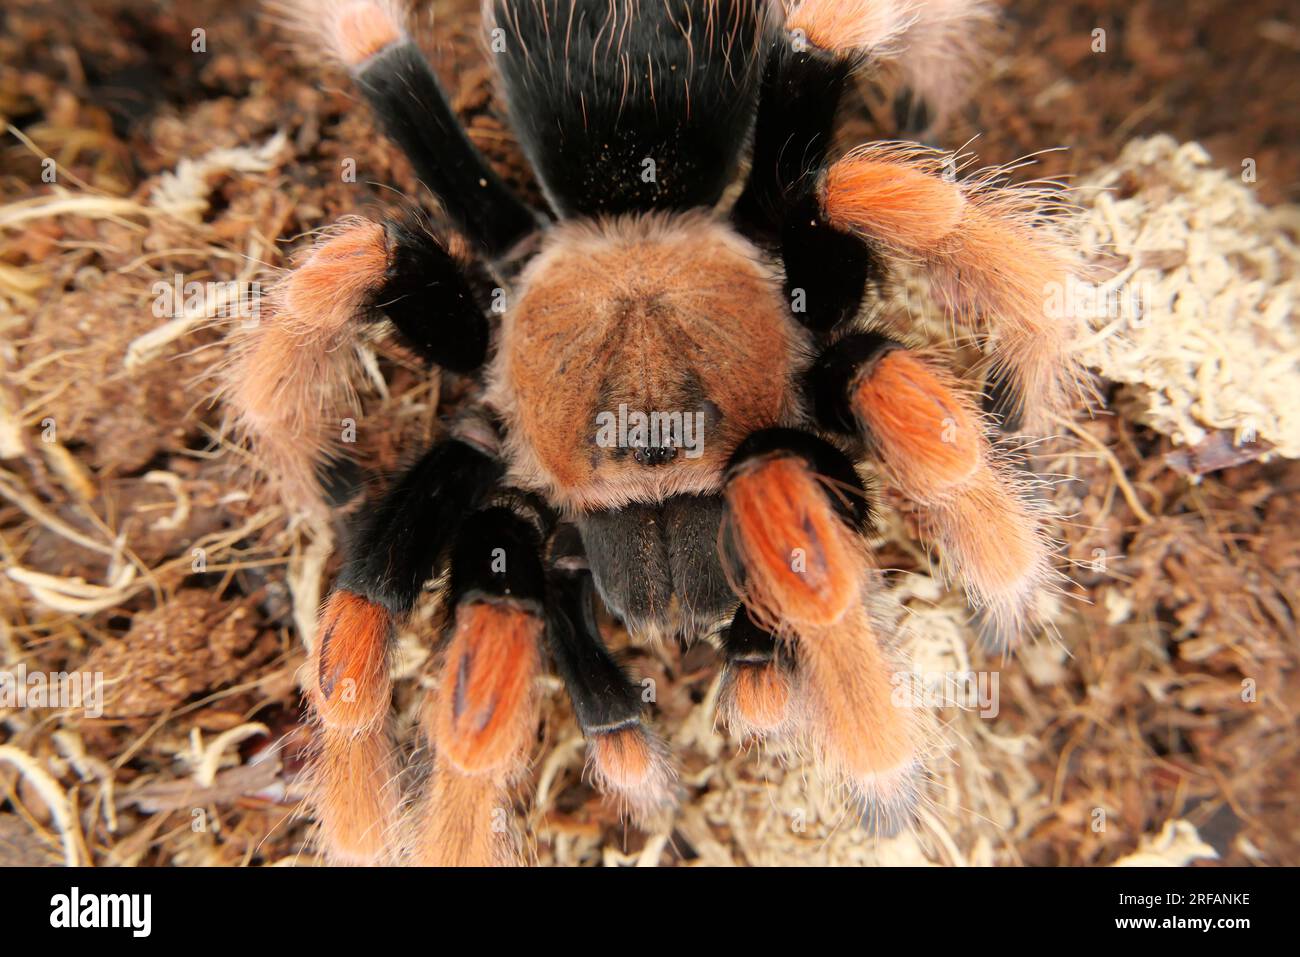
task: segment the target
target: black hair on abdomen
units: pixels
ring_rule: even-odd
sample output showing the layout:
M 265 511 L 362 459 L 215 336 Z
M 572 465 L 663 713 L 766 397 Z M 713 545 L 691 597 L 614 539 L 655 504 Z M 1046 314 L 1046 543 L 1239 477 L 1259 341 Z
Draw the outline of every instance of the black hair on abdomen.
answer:
M 496 58 L 509 107 L 511 122 L 556 212 L 567 217 L 714 206 L 734 174 L 752 125 L 763 60 L 769 42 L 765 0 L 490 0 L 495 22 L 489 24 L 489 46 Z

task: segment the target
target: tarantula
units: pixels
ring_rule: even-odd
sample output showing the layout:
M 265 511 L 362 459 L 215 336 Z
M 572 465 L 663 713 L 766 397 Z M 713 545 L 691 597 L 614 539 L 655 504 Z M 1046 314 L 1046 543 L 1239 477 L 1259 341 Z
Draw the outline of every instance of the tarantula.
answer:
M 1046 291 L 1074 268 L 1050 193 L 1010 186 L 1000 170 L 959 177 L 954 156 L 913 144 L 875 143 L 832 158 L 837 109 L 857 69 L 890 61 L 940 109 L 985 7 L 977 0 L 764 0 L 486 0 L 485 31 L 510 123 L 546 200 L 547 210 L 529 209 L 473 147 L 411 35 L 399 0 L 296 3 L 297 23 L 348 69 L 385 130 L 440 202 L 442 218 L 406 212 L 379 222 L 349 217 L 328 232 L 278 287 L 272 317 L 246 333 L 227 373 L 227 399 L 291 506 L 327 511 L 322 487 L 342 459 L 329 430 L 360 372 L 357 346 L 382 327 L 433 365 L 471 379 L 476 398 L 358 522 L 311 652 L 308 694 L 317 733 L 312 802 L 327 854 L 339 862 L 506 863 L 518 849 L 497 809 L 522 776 L 539 726 L 538 678 L 548 659 L 562 678 L 587 742 L 591 779 L 636 818 L 674 802 L 674 764 L 643 711 L 642 693 L 602 641 L 596 599 L 638 639 L 714 640 L 725 659 L 719 710 L 737 735 L 793 737 L 877 820 L 906 821 L 918 796 L 923 744 L 911 711 L 891 705 L 892 651 L 872 612 L 871 509 L 858 465 L 865 460 L 922 510 L 925 535 L 997 634 L 1008 640 L 1033 620 L 1037 596 L 1057 575 L 1041 509 L 998 443 L 998 431 L 1033 430 L 1080 398 L 1083 377 L 1071 353 L 1073 323 L 1045 308 Z M 417 800 L 403 801 L 389 729 L 391 636 L 432 582 L 445 608 L 445 645 L 423 723 L 433 763 Z M 922 266 L 957 327 L 975 334 L 988 355 L 985 405 L 936 355 L 890 338 L 863 318 L 897 259 Z

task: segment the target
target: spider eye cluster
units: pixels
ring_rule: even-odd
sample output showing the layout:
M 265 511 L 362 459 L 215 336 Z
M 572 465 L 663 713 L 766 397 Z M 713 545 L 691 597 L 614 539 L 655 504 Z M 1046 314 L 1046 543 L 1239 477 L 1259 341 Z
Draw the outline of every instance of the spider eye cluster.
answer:
M 672 445 L 656 445 L 640 446 L 634 449 L 632 453 L 634 459 L 638 464 L 653 467 L 668 464 L 677 458 L 680 449 Z

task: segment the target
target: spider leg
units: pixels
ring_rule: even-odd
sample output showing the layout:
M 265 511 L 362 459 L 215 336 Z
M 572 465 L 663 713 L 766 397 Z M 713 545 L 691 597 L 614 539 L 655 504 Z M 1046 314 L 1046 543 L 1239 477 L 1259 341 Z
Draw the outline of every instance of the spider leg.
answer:
M 389 138 L 405 152 L 418 175 L 466 235 L 473 237 L 489 257 L 500 257 L 537 229 L 541 222 L 537 214 L 518 198 L 473 145 L 455 115 L 438 80 L 407 29 L 408 10 L 402 0 L 331 0 L 317 6 L 302 0 L 286 0 L 297 26 L 348 68 Z
M 391 689 L 387 656 L 393 623 L 385 608 L 354 593 L 339 590 L 332 595 L 322 615 L 316 645 L 310 663 L 309 698 L 317 723 L 308 775 L 311 803 L 325 853 L 334 861 L 347 864 L 377 864 L 386 859 L 390 830 L 398 820 L 397 768 L 392 756 L 393 744 L 387 725 Z
M 735 173 L 751 124 L 768 13 L 766 0 L 662 0 L 652 3 L 614 3 L 609 0 L 485 0 L 486 20 L 507 100 L 511 122 L 552 206 L 563 217 L 612 215 L 715 205 Z
M 832 627 L 859 599 L 864 551 L 857 536 L 870 522 L 866 494 L 851 462 L 840 451 L 810 434 L 788 429 L 767 429 L 752 434 L 733 454 L 725 479 L 726 512 L 723 520 L 724 560 L 731 568 L 742 598 L 763 625 L 782 622 L 817 627 Z M 737 562 L 743 574 L 736 576 Z
M 456 372 L 471 372 L 482 364 L 487 352 L 489 332 L 486 316 L 476 303 L 476 290 L 487 282 L 485 274 L 466 256 L 462 243 L 414 216 L 378 223 L 356 217 L 340 221 L 274 289 L 268 316 L 236 334 L 230 360 L 221 372 L 223 389 L 240 431 L 252 437 L 284 497 L 294 507 L 310 511 L 321 508 L 321 471 L 341 452 L 336 440 L 339 418 L 357 413 L 352 384 L 362 375 L 357 348 L 382 318 L 393 324 L 402 342 L 427 360 Z
M 552 567 L 548 581 L 550 599 L 547 638 L 555 665 L 566 686 L 576 718 L 588 743 L 588 768 L 598 789 L 614 798 L 625 813 L 638 822 L 673 804 L 676 773 L 669 759 L 666 744 L 650 729 L 643 716 L 641 689 L 634 684 L 606 648 L 594 615 L 595 583 L 582 558 L 582 545 L 575 528 L 568 526 L 558 533 L 552 545 Z
M 723 638 L 722 648 L 726 660 L 719 703 L 719 711 L 727 727 L 734 733 L 746 738 L 760 738 L 783 733 L 794 721 L 794 710 L 791 661 L 793 648 L 787 648 L 779 638 L 757 624 L 742 603 Z
M 746 234 L 775 241 L 785 220 L 786 195 L 807 173 L 823 168 L 834 139 L 835 118 L 844 93 L 857 64 L 857 57 L 841 55 L 808 43 L 806 35 L 791 34 L 789 26 L 773 39 L 764 70 L 754 131 L 750 173 L 732 216 Z
M 737 449 L 728 468 L 725 487 L 727 507 L 722 546 L 748 613 L 762 629 L 794 641 L 798 656 L 800 725 L 810 747 L 831 773 L 846 782 L 867 815 L 889 827 L 908 819 L 918 794 L 916 784 L 919 768 L 917 732 L 907 710 L 892 703 L 890 652 L 870 610 L 867 586 L 872 573 L 862 534 L 869 520 L 866 493 L 851 461 L 836 448 L 809 434 L 787 429 L 769 429 L 755 433 Z
M 507 825 L 512 805 L 509 788 L 524 772 L 540 715 L 536 687 L 546 626 L 546 586 L 541 557 L 542 540 L 550 520 L 525 496 L 506 492 L 464 522 L 452 551 L 448 600 L 454 610 L 436 692 L 429 697 L 424 728 L 436 755 L 433 774 L 416 815 L 413 862 L 433 866 L 480 866 L 516 863 L 520 858 Z
M 786 295 L 794 310 L 794 317 L 814 333 L 824 336 L 859 314 L 869 288 L 880 285 L 886 273 L 882 258 L 856 236 L 834 229 L 826 223 L 817 198 L 810 189 L 788 200 L 785 220 L 781 228 L 781 254 L 784 265 Z
M 1069 308 L 1067 291 L 1078 265 L 1061 230 L 1061 200 L 1047 191 L 1004 186 L 1002 173 L 993 169 L 960 182 L 956 176 L 956 157 L 920 147 L 888 144 L 864 147 L 830 166 L 816 189 L 818 211 L 804 210 L 820 230 L 827 228 L 861 239 L 867 256 L 919 261 L 955 322 L 982 333 L 990 352 L 998 405 L 992 408 L 1005 428 L 1043 430 L 1055 416 L 1086 402 L 1089 381 L 1072 347 L 1082 324 Z
M 394 626 L 409 614 L 425 582 L 433 577 L 462 518 L 501 475 L 501 467 L 492 457 L 463 441 L 451 440 L 435 445 L 384 497 L 350 544 L 345 565 L 323 611 L 310 662 L 307 696 L 318 725 L 315 753 L 309 771 L 311 798 L 327 855 L 349 864 L 383 861 L 397 814 L 396 770 L 387 724 L 391 687 L 388 671 L 388 654 Z
M 787 16 L 787 30 L 823 50 L 873 64 L 892 63 L 913 98 L 918 99 L 937 126 L 961 100 L 980 57 L 979 48 L 985 26 L 995 17 L 993 7 L 985 0 L 801 0 Z
M 829 431 L 864 441 L 891 483 L 925 510 L 927 532 L 964 584 L 972 604 L 985 611 L 998 639 L 1008 643 L 1033 616 L 1035 600 L 1054 575 L 1041 507 L 1034 502 L 1016 468 L 997 452 L 973 400 L 938 361 L 873 333 L 857 333 L 844 337 L 824 352 L 807 375 L 807 385 L 818 422 Z
M 787 193 L 823 167 L 834 144 L 836 114 L 852 75 L 863 66 L 877 67 L 886 62 L 896 64 L 912 96 L 937 126 L 958 102 L 976 55 L 975 28 L 992 16 L 985 0 L 802 0 L 792 6 L 768 53 L 755 129 L 751 172 L 733 213 L 738 224 L 750 235 L 780 242 Z M 791 250 L 788 232 L 784 248 Z

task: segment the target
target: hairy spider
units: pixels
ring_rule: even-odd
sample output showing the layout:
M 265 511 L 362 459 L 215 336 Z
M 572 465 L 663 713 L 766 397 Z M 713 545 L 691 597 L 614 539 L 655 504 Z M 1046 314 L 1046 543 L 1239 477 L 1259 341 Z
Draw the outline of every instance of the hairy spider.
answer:
M 955 156 L 912 144 L 874 144 L 831 157 L 837 107 L 856 69 L 889 61 L 940 111 L 967 59 L 971 26 L 989 15 L 980 0 L 803 0 L 789 8 L 762 0 L 486 0 L 484 23 L 510 121 L 550 208 L 528 209 L 472 146 L 410 34 L 399 0 L 305 0 L 290 7 L 299 26 L 348 68 L 385 129 L 442 204 L 445 221 L 409 212 L 378 222 L 349 217 L 332 228 L 279 286 L 273 316 L 245 334 L 226 373 L 226 398 L 293 507 L 327 511 L 322 486 L 341 458 L 324 423 L 349 397 L 360 343 L 383 327 L 428 361 L 477 383 L 476 399 L 362 517 L 320 622 L 307 685 L 317 730 L 312 799 L 327 853 L 338 862 L 505 863 L 517 852 L 492 814 L 522 777 L 539 725 L 537 679 L 549 660 L 563 680 L 588 743 L 591 778 L 633 816 L 652 815 L 675 800 L 673 761 L 645 717 L 640 692 L 601 640 L 597 598 L 633 636 L 715 640 L 725 658 L 720 710 L 738 735 L 785 735 L 807 748 L 871 818 L 890 825 L 909 819 L 924 768 L 920 736 L 908 709 L 891 706 L 892 651 L 873 614 L 869 500 L 856 464 L 867 459 L 924 512 L 926 538 L 1003 640 L 1033 622 L 1036 597 L 1056 576 L 1040 509 L 998 447 L 996 430 L 1034 429 L 1081 398 L 1083 377 L 1070 353 L 1074 324 L 1045 307 L 1046 291 L 1073 269 L 1050 191 L 1009 186 L 1003 170 L 958 177 Z M 417 800 L 403 801 L 389 729 L 391 636 L 430 582 L 440 583 L 447 638 L 423 723 L 433 764 Z M 863 318 L 895 259 L 922 265 L 954 323 L 984 345 L 989 398 L 984 408 L 938 356 L 889 338 Z

